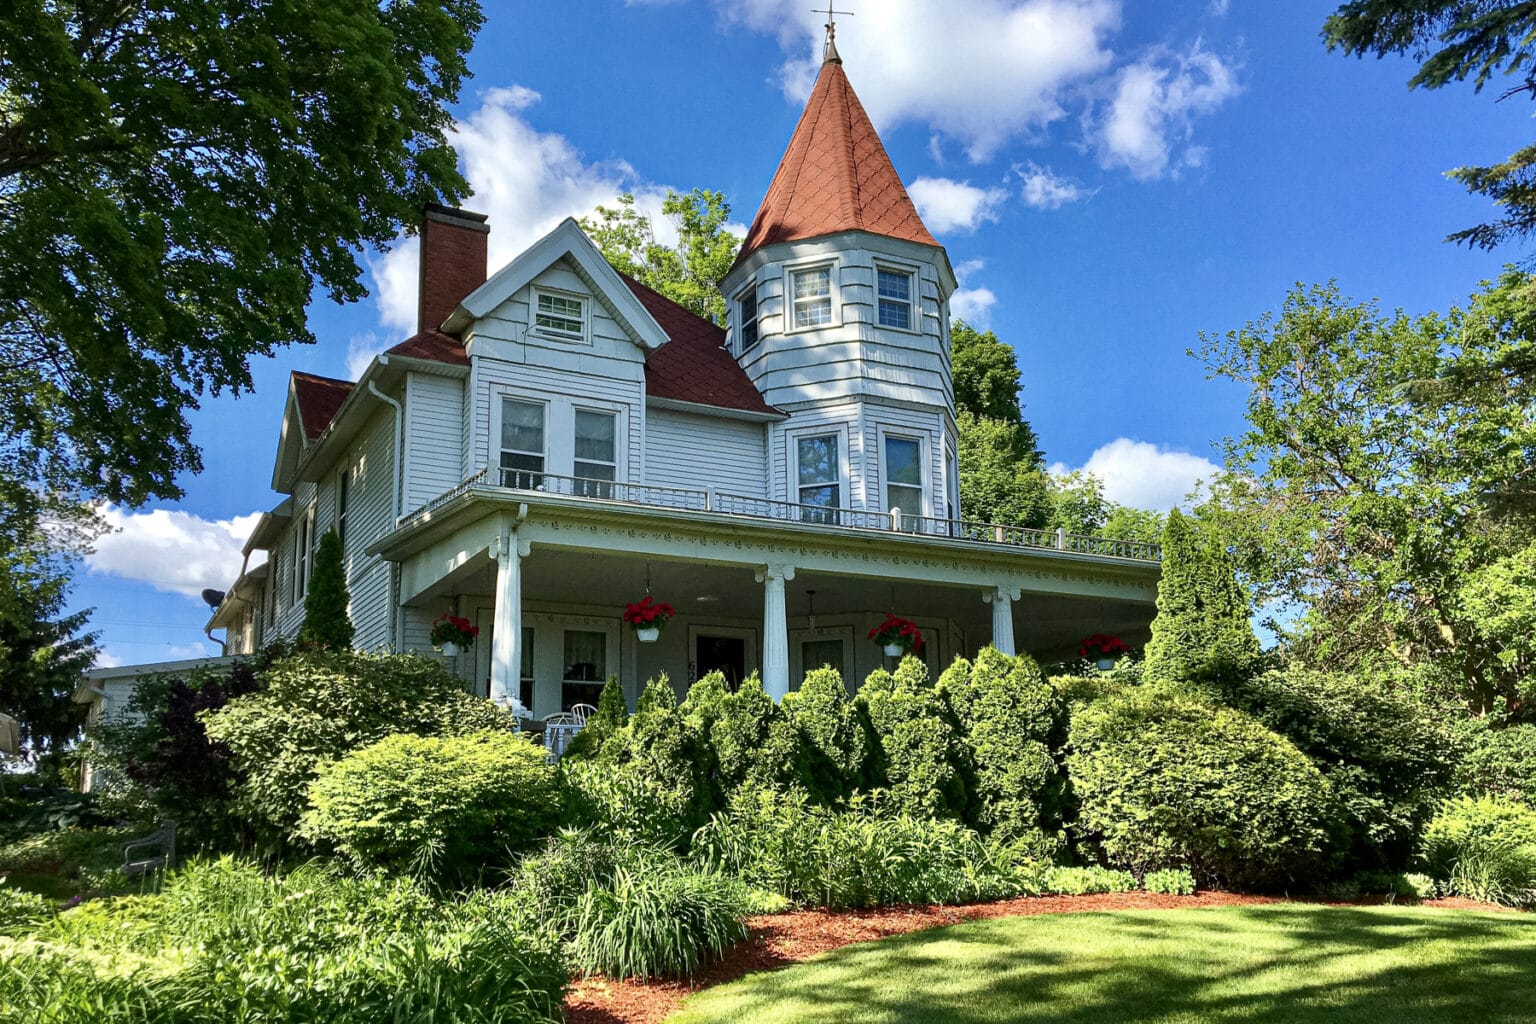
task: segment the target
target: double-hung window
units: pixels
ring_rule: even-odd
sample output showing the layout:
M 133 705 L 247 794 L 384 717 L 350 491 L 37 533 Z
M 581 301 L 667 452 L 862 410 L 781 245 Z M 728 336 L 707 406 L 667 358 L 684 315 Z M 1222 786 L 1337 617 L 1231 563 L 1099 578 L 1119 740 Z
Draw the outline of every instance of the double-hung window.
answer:
M 796 329 L 811 328 L 832 323 L 831 273 L 829 266 L 791 272 L 793 320 Z
M 756 345 L 759 337 L 758 328 L 758 316 L 756 286 L 755 281 L 737 297 L 739 333 L 738 354 L 746 352 Z
M 903 513 L 903 528 L 913 528 L 916 520 L 909 520 L 906 516 L 922 516 L 924 509 L 924 498 L 922 464 L 922 443 L 915 438 L 887 435 L 884 439 L 886 511 L 898 509 Z
M 840 434 L 831 434 L 801 437 L 796 440 L 798 502 L 802 506 L 801 519 L 808 522 L 835 524 L 842 501 L 841 481 Z
M 542 332 L 579 340 L 585 336 L 585 301 L 581 298 L 564 294 L 536 291 L 535 327 Z
M 500 466 L 502 486 L 528 490 L 542 487 L 546 461 L 545 434 L 546 407 L 540 403 L 504 398 L 501 407 L 501 431 Z
M 612 483 L 616 478 L 616 413 L 577 408 L 575 412 L 575 438 L 573 475 L 578 478 L 574 492 L 581 496 L 610 498 L 614 495 Z
M 608 675 L 608 634 L 600 631 L 564 630 L 561 711 L 568 711 L 577 703 L 596 704 Z
M 882 267 L 877 267 L 878 322 L 882 326 L 911 330 L 913 323 L 913 275 L 909 272 Z
M 314 539 L 314 509 L 312 505 L 305 514 L 300 517 L 295 533 L 293 593 L 294 604 L 303 601 L 306 595 L 309 572 L 311 564 Z
M 337 481 L 336 512 L 336 531 L 344 553 L 345 551 L 350 497 L 351 467 L 346 467 L 338 474 Z

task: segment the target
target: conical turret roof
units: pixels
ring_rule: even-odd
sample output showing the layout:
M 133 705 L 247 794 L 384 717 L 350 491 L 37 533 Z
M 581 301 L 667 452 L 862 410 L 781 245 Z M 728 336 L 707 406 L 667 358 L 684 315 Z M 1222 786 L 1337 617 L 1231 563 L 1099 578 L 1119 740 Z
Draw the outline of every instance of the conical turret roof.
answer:
M 868 116 L 850 84 L 835 50 L 829 49 L 809 101 L 742 246 L 738 264 L 761 246 L 858 230 L 933 246 L 939 245 L 923 223 Z

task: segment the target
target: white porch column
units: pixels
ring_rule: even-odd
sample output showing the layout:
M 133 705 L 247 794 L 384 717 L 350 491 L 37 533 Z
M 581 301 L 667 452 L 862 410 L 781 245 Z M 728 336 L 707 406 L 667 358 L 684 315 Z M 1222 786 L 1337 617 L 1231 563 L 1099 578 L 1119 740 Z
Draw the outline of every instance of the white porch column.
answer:
M 992 645 L 1000 652 L 1011 656 L 1016 653 L 1011 604 L 1021 596 L 1021 589 L 1000 586 L 984 595 L 983 599 L 992 604 Z
M 492 545 L 497 564 L 497 573 L 493 625 L 490 696 L 492 700 L 507 701 L 517 695 L 522 655 L 522 620 L 521 561 L 531 551 L 529 542 L 519 540 L 514 532 L 506 532 Z
M 756 580 L 764 584 L 764 613 L 762 678 L 767 695 L 776 702 L 789 693 L 789 656 L 787 622 L 785 602 L 785 583 L 795 577 L 795 568 L 790 565 L 768 565 L 756 573 Z

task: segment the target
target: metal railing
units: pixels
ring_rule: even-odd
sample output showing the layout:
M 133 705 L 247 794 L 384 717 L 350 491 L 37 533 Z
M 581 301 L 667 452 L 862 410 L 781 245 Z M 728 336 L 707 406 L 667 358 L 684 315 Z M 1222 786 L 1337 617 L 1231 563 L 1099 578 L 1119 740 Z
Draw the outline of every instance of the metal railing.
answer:
M 414 522 L 474 487 L 490 485 L 513 491 L 555 495 L 637 506 L 719 514 L 870 532 L 899 533 L 1018 548 L 1048 550 L 1143 562 L 1161 561 L 1160 545 L 1148 542 L 1084 536 L 1055 531 L 908 514 L 899 511 L 877 512 L 781 501 L 726 492 L 575 477 L 522 469 L 481 471 L 403 519 L 402 526 Z

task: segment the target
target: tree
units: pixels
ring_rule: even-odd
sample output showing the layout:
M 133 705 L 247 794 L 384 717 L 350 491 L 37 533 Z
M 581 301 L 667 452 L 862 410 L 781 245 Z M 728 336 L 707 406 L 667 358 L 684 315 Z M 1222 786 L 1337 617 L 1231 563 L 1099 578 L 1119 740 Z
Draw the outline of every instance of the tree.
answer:
M 1470 78 L 1477 93 L 1497 74 L 1514 77 L 1515 83 L 1499 96 L 1501 100 L 1523 92 L 1536 100 L 1536 7 L 1525 0 L 1350 0 L 1327 19 L 1322 33 L 1329 48 L 1357 57 L 1412 53 L 1421 62 L 1408 87 L 1435 89 Z M 1472 193 L 1485 195 L 1503 210 L 1498 219 L 1454 233 L 1447 240 L 1490 249 L 1510 238 L 1526 238 L 1536 231 L 1536 145 L 1522 147 L 1504 161 L 1488 167 L 1464 166 L 1449 173 Z
M 161 4 L 19 0 L 0 7 L 0 438 L 0 476 L 40 489 L 69 487 L 129 505 L 182 494 L 175 477 L 201 468 L 185 414 L 205 394 L 251 387 L 248 356 L 312 338 L 304 307 L 317 290 L 343 302 L 364 296 L 358 250 L 390 243 L 428 201 L 455 202 L 468 192 L 446 134 L 480 13 L 477 0 L 292 0 L 288 3 L 206 0 Z
M 684 195 L 669 189 L 662 205 L 663 215 L 670 218 L 679 238 L 675 248 L 657 242 L 650 217 L 636 207 L 634 194 L 619 195 L 617 208 L 598 206 L 593 217 L 583 218 L 580 224 L 609 262 L 618 270 L 717 324 L 725 323 L 726 303 L 717 286 L 733 264 L 743 239 L 725 230 L 731 209 L 722 192 L 696 188 Z
M 305 618 L 297 637 L 299 642 L 336 649 L 350 649 L 355 628 L 349 617 L 350 597 L 346 583 L 346 572 L 343 560 L 342 543 L 334 530 L 326 530 L 317 547 L 305 602 Z
M 961 508 L 965 519 L 1033 528 L 1046 528 L 1052 517 L 1052 485 L 1049 477 L 1035 461 L 1019 459 L 1018 454 L 1019 425 L 981 417 L 962 409 L 956 417 L 959 430 L 957 456 Z
M 1162 540 L 1163 559 L 1150 642 L 1146 649 L 1145 678 L 1152 683 L 1211 685 L 1219 690 L 1242 681 L 1256 667 L 1261 649 L 1251 627 L 1249 602 L 1237 578 L 1235 566 L 1217 533 L 1176 509 L 1169 513 Z

